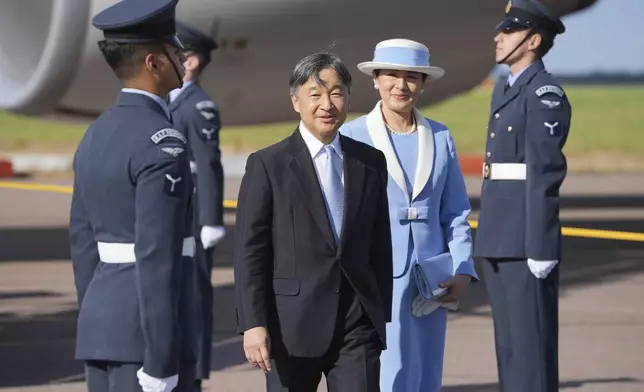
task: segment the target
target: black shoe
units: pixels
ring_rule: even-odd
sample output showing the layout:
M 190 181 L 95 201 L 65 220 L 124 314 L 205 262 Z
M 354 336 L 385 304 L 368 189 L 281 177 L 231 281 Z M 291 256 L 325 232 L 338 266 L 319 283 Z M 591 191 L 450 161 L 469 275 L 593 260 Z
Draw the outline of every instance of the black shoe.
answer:
M 202 380 L 198 379 L 200 380 L 195 380 L 193 390 L 193 392 L 202 392 Z

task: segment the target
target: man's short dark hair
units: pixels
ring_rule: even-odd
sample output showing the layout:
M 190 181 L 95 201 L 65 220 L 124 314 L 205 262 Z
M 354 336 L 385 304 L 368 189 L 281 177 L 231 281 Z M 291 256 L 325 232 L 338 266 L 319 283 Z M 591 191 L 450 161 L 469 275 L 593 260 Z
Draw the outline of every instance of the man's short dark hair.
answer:
M 342 84 L 350 90 L 352 81 L 351 74 L 339 57 L 332 53 L 326 52 L 320 52 L 305 57 L 296 65 L 290 79 L 289 83 L 290 93 L 295 94 L 299 88 L 303 85 L 311 78 L 319 85 L 324 85 L 323 81 L 319 77 L 320 72 L 326 69 L 333 69 L 338 75 Z
M 539 60 L 545 57 L 552 48 L 554 44 L 554 37 L 552 34 L 544 32 L 538 30 L 534 30 L 531 34 L 539 34 L 541 37 L 541 42 L 539 46 L 535 51 L 535 54 Z
M 162 43 L 151 43 L 139 44 L 123 43 L 105 40 L 101 40 L 98 44 L 100 50 L 109 65 L 120 80 L 127 80 L 137 76 L 147 54 L 164 54 L 164 47 Z

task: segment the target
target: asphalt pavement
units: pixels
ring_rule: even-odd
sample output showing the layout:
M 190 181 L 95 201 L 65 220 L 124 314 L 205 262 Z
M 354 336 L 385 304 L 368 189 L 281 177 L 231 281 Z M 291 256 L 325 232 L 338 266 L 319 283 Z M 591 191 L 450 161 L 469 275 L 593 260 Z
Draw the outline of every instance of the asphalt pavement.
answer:
M 85 391 L 82 364 L 73 358 L 77 310 L 67 237 L 67 226 L 70 197 L 67 193 L 2 188 L 0 183 L 0 391 Z M 642 288 L 644 284 L 644 242 L 565 237 L 561 274 L 560 325 L 560 349 L 561 391 L 618 392 L 644 391 L 644 312 Z M 498 391 L 491 314 L 483 282 L 472 285 L 458 312 L 450 313 L 445 359 L 443 392 Z M 644 233 L 644 175 L 570 176 L 563 187 L 562 214 L 565 226 Z M 215 305 L 212 372 L 204 390 L 222 392 L 263 391 L 263 374 L 246 364 L 239 336 L 235 333 L 232 261 L 232 243 L 234 236 L 234 211 L 227 211 L 226 218 L 228 234 L 217 250 L 213 278 Z M 480 179 L 468 178 L 467 183 L 473 207 L 477 208 Z M 227 179 L 225 190 L 226 199 L 235 199 L 240 179 Z M 25 179 L 25 183 L 47 183 L 70 185 L 70 178 Z

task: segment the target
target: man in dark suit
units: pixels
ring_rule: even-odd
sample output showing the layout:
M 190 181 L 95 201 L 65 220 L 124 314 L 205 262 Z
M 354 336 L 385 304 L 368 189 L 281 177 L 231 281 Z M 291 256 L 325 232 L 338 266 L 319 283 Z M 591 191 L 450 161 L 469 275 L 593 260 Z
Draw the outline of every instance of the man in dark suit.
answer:
M 294 110 L 300 114 L 301 124 L 289 138 L 249 156 L 240 190 L 236 222 L 235 249 L 235 283 L 237 302 L 238 329 L 244 336 L 244 349 L 248 361 L 267 372 L 267 391 L 315 392 L 324 372 L 330 392 L 379 392 L 379 357 L 386 344 L 385 325 L 391 318 L 392 284 L 392 257 L 386 186 L 387 172 L 384 155 L 376 149 L 340 135 L 337 131 L 346 118 L 351 77 L 343 63 L 332 54 L 318 53 L 304 58 L 296 66 L 289 82 Z
M 562 22 L 537 0 L 516 0 L 508 5 L 505 17 L 497 28 L 496 45 L 496 61 L 510 66 L 510 77 L 502 81 L 494 89 L 489 125 L 479 221 L 475 244 L 475 255 L 484 258 L 483 267 L 494 319 L 497 360 L 501 392 L 549 392 L 558 390 L 558 311 L 559 261 L 561 257 L 561 227 L 559 219 L 559 189 L 566 175 L 566 160 L 562 150 L 567 140 L 571 119 L 571 107 L 565 92 L 545 69 L 542 59 L 553 45 L 555 36 L 565 31 Z

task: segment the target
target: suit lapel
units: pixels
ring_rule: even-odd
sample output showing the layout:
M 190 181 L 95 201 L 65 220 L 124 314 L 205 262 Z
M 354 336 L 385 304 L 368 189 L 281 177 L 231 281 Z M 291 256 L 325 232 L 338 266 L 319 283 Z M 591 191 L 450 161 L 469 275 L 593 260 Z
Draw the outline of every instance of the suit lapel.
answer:
M 345 178 L 344 184 L 344 196 L 345 204 L 342 231 L 340 241 L 340 250 L 341 250 L 346 237 L 345 233 L 349 233 L 352 224 L 359 210 L 364 190 L 365 171 L 366 169 L 365 165 L 356 157 L 353 149 L 353 145 L 349 139 L 341 135 L 340 139 L 343 151 L 343 162 Z
M 425 187 L 431 176 L 433 168 L 435 152 L 434 139 L 433 131 L 430 124 L 424 116 L 422 116 L 418 110 L 414 108 L 414 114 L 416 118 L 418 129 L 417 128 L 418 138 L 418 150 L 417 165 L 415 175 L 413 190 L 412 201 L 417 198 Z
M 497 111 L 500 106 L 501 102 L 503 99 L 504 92 L 505 82 L 498 82 L 495 87 L 492 95 L 491 108 L 491 113 L 493 114 Z
M 383 152 L 386 158 L 388 171 L 395 182 L 404 193 L 409 203 L 417 197 L 422 191 L 429 180 L 433 169 L 434 155 L 434 137 L 432 128 L 428 121 L 422 116 L 418 110 L 414 109 L 414 114 L 416 118 L 418 126 L 418 154 L 416 172 L 413 185 L 413 190 L 412 199 L 409 201 L 409 193 L 407 189 L 404 174 L 387 133 L 380 109 L 380 101 L 373 110 L 367 116 L 366 121 L 369 134 L 376 148 Z
M 329 245 L 334 249 L 337 248 L 326 210 L 324 198 L 310 153 L 298 129 L 290 136 L 290 146 L 293 159 L 289 166 L 292 173 L 302 192 L 304 201 L 307 205 L 315 221 Z
M 510 102 L 519 94 L 521 87 L 518 79 L 509 90 L 503 94 L 504 84 L 501 84 L 499 89 L 501 94 L 496 93 L 496 98 L 497 99 L 493 100 L 494 104 L 492 109 L 492 113 L 496 113 L 499 110 L 505 106 Z
M 504 86 L 500 86 L 500 91 L 495 90 L 495 97 L 502 97 L 493 100 L 495 103 L 492 109 L 492 113 L 495 113 L 514 99 L 520 92 L 522 87 L 528 83 L 534 76 L 536 74 L 544 69 L 544 65 L 542 61 L 537 61 L 529 66 L 519 77 L 505 94 L 502 94 Z
M 404 174 L 394 150 L 389 139 L 382 115 L 380 109 L 380 103 L 379 101 L 375 108 L 367 115 L 366 120 L 367 129 L 375 148 L 379 150 L 384 154 L 386 159 L 388 172 L 394 181 L 403 192 L 403 193 L 409 202 L 409 194 L 406 185 Z

